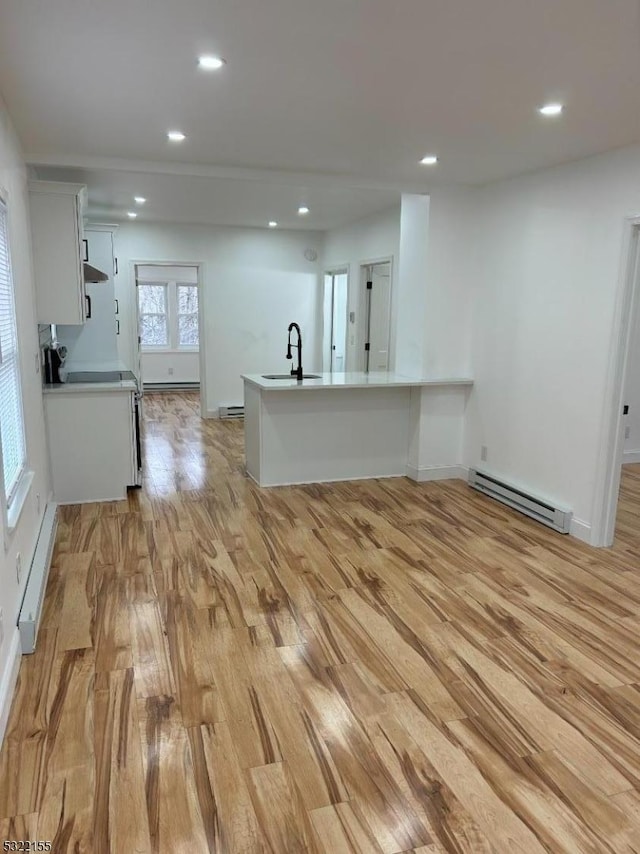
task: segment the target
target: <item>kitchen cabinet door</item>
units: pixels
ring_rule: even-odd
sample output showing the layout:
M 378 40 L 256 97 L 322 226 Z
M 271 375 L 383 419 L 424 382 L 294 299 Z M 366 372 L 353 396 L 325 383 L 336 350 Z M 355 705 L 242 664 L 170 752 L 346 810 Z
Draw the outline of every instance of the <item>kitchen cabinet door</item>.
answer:
M 126 390 L 109 390 L 99 387 L 95 390 L 83 391 L 60 389 L 44 395 L 46 425 L 50 450 L 54 500 L 61 504 L 119 500 L 126 496 L 128 486 L 136 484 L 137 474 L 134 421 L 134 392 Z
M 86 202 L 86 189 L 85 185 L 35 181 L 29 183 L 29 197 L 35 284 L 38 322 L 44 324 L 81 324 L 85 322 L 88 304 L 86 298 L 83 268 L 87 247 L 84 241 L 83 219 Z
M 71 370 L 80 370 L 89 369 L 91 365 L 99 363 L 113 369 L 117 368 L 118 357 L 117 336 L 119 323 L 116 314 L 115 287 L 113 277 L 113 236 L 112 231 L 102 227 L 95 229 L 88 225 L 84 233 L 91 265 L 110 276 L 107 281 L 95 283 L 86 282 L 86 294 L 90 301 L 91 311 L 83 326 L 58 324 L 57 335 L 59 342 L 68 348 L 67 367 Z

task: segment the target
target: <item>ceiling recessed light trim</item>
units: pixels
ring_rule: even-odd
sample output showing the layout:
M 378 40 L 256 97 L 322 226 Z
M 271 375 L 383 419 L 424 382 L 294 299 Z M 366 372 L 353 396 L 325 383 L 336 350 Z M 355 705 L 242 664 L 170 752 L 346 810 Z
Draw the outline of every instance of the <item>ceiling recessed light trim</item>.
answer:
M 276 228 L 278 225 L 277 221 L 272 220 L 268 222 L 268 227 L 271 228 Z
M 198 66 L 205 70 L 217 70 L 223 67 L 227 62 L 223 59 L 215 55 L 202 55 L 198 57 Z
M 138 214 L 136 212 L 132 211 L 128 211 L 127 214 L 127 215 L 130 219 L 134 219 L 137 218 Z
M 298 214 L 302 216 L 306 215 L 310 213 L 310 210 L 308 206 L 304 205 L 303 205 L 298 208 Z
M 420 161 L 420 165 L 434 165 L 438 163 L 438 159 L 437 155 L 430 154 L 424 156 Z
M 539 113 L 545 116 L 551 117 L 560 115 L 563 112 L 564 106 L 563 104 L 554 102 L 546 104 L 538 108 Z
M 186 135 L 182 131 L 176 130 L 172 130 L 167 132 L 167 137 L 169 141 L 174 142 L 181 142 L 186 139 Z
M 134 196 L 134 202 L 138 205 L 144 205 L 146 202 L 146 198 L 141 196 Z

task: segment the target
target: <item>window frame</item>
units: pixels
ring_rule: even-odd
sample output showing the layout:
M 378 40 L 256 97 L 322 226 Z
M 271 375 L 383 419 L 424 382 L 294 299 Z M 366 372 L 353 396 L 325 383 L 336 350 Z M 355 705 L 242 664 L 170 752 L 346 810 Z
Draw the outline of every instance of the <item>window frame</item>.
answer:
M 138 315 L 138 333 L 140 337 L 140 354 L 197 353 L 200 349 L 200 290 L 198 282 L 186 282 L 174 279 L 156 279 L 152 280 L 136 280 L 137 285 Z M 168 344 L 164 346 L 152 346 L 144 345 L 140 333 L 142 317 L 155 313 L 140 312 L 140 299 L 139 288 L 145 286 L 164 286 L 166 298 L 167 338 Z M 198 343 L 194 345 L 184 345 L 180 344 L 179 320 L 181 316 L 191 316 L 195 315 L 197 319 L 198 333 Z M 196 287 L 198 302 L 198 308 L 197 312 L 179 313 L 179 287 Z
M 141 352 L 168 352 L 171 348 L 171 330 L 169 308 L 169 295 L 168 282 L 159 281 L 143 281 L 137 283 L 138 317 L 138 333 L 140 337 L 140 348 Z M 164 317 L 165 321 L 167 346 L 145 345 L 142 340 L 141 330 L 142 326 L 142 318 L 147 316 L 154 317 Z M 159 287 L 163 288 L 165 295 L 165 313 L 149 312 L 142 312 L 140 309 L 140 289 L 146 287 Z
M 0 209 L 4 216 L 9 287 L 15 343 L 15 350 L 12 357 L 15 364 L 15 380 L 18 400 L 19 424 L 22 440 L 22 457 L 17 475 L 8 493 L 5 486 L 5 471 L 1 429 L 0 432 L 0 470 L 2 474 L 0 481 L 0 497 L 5 530 L 5 552 L 8 547 L 7 535 L 12 534 L 17 525 L 35 474 L 29 470 L 29 460 L 26 423 L 24 407 L 24 385 L 16 302 L 16 289 L 12 261 L 10 225 L 11 218 L 10 207 L 10 195 L 4 187 L 0 186 Z M 3 362 L 2 343 L 0 339 L 0 366 Z
M 200 293 L 197 283 L 175 281 L 175 307 L 176 311 L 175 332 L 175 337 L 174 342 L 176 351 L 181 352 L 198 352 L 200 345 L 199 339 L 200 337 L 199 320 L 200 306 Z M 192 317 L 196 317 L 196 325 L 198 332 L 198 344 L 182 344 L 180 341 L 180 317 Z M 180 304 L 179 293 L 181 287 L 186 288 L 194 288 L 196 293 L 197 307 L 195 312 L 180 312 Z

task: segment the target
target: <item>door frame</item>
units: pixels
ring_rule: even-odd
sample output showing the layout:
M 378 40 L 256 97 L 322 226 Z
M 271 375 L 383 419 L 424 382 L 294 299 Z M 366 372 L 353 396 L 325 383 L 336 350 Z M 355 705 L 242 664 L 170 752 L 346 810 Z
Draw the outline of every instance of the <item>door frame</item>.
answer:
M 366 331 L 365 325 L 366 303 L 366 267 L 389 264 L 390 285 L 389 294 L 389 365 L 388 370 L 392 371 L 392 339 L 394 299 L 394 255 L 389 255 L 359 261 L 358 302 L 358 315 L 362 318 L 362 322 L 358 324 L 357 336 L 358 370 L 364 371 L 364 351 Z
M 206 391 L 206 364 L 205 319 L 205 294 L 204 287 L 206 262 L 201 261 L 179 260 L 140 260 L 136 259 L 130 261 L 130 277 L 134 308 L 132 314 L 134 321 L 131 331 L 131 342 L 133 346 L 133 351 L 140 359 L 141 349 L 138 342 L 139 332 L 139 311 L 136 267 L 141 266 L 153 266 L 162 267 L 185 266 L 197 268 L 199 353 L 200 391 L 200 410 L 202 419 L 212 417 L 207 408 Z
M 640 310 L 640 214 L 625 217 L 620 271 L 617 289 L 604 398 L 604 408 L 603 429 L 597 467 L 593 520 L 590 542 L 594 546 L 606 547 L 612 545 L 614 538 L 624 446 L 623 429 L 623 407 L 627 381 L 632 329 L 637 315 Z
M 347 278 L 346 326 L 344 347 L 345 345 L 345 370 L 347 366 L 349 330 L 349 302 L 351 275 L 350 264 L 347 263 L 342 265 L 334 265 L 323 270 L 322 275 L 322 284 L 323 288 L 322 297 L 323 316 L 322 343 L 322 361 L 324 367 L 325 350 L 324 352 L 325 342 L 324 313 L 324 289 L 326 285 L 326 276 L 332 276 L 331 320 L 331 334 L 330 341 L 333 342 L 333 322 L 334 312 L 333 312 L 335 292 L 335 276 L 339 274 L 345 274 Z M 329 352 L 330 366 L 332 367 L 333 360 L 332 351 Z

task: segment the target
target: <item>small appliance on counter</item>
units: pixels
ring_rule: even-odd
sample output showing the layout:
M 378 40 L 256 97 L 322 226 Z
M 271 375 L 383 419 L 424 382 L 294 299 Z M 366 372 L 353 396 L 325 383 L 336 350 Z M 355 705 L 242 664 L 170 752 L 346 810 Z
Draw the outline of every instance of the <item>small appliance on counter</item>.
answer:
M 63 366 L 67 355 L 67 347 L 55 343 L 44 348 L 44 376 L 46 384 L 59 384 L 63 381 L 60 375 L 60 370 Z

